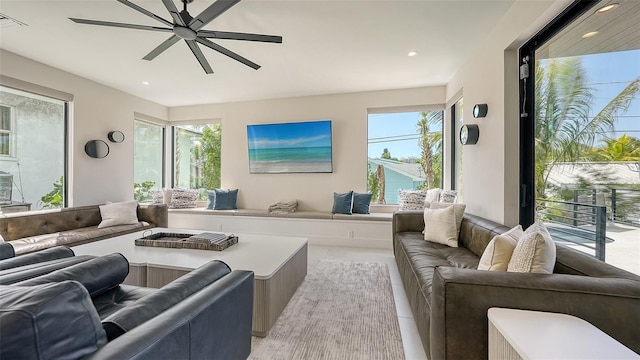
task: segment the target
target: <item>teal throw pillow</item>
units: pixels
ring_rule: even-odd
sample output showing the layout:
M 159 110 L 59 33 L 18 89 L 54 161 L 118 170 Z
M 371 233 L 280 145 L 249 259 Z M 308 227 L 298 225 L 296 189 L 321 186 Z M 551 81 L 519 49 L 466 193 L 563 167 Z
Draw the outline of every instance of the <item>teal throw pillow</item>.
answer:
M 208 198 L 208 204 L 207 209 L 214 210 L 230 210 L 237 209 L 237 199 L 238 189 L 229 190 L 219 189 L 214 189 L 213 191 L 207 190 Z
M 370 214 L 370 205 L 373 194 L 369 193 L 354 193 L 353 202 L 353 207 L 352 209 L 353 213 L 364 214 Z
M 337 214 L 335 213 L 342 214 L 347 214 L 352 215 L 353 197 L 353 191 L 351 191 L 342 194 L 334 193 L 334 202 L 333 206 L 332 213 Z

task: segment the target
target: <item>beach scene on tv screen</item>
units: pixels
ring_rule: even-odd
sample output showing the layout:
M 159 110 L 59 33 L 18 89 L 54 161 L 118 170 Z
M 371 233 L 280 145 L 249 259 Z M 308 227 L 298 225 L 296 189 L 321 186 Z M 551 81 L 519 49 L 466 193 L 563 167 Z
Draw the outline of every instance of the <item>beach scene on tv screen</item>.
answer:
M 250 173 L 293 173 L 316 172 L 332 172 L 331 120 L 320 121 L 274 124 L 247 125 L 247 130 L 249 153 Z

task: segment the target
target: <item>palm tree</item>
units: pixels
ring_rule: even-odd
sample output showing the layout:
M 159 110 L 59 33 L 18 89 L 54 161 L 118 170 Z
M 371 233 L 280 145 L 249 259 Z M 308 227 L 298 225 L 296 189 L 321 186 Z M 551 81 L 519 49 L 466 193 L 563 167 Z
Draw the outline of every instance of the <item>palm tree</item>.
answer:
M 545 67 L 536 64 L 535 145 L 535 174 L 536 196 L 544 199 L 548 176 L 554 165 L 559 162 L 573 162 L 584 158 L 593 145 L 597 136 L 602 136 L 613 129 L 616 114 L 626 112 L 632 100 L 640 89 L 640 79 L 634 80 L 593 117 L 589 115 L 593 97 L 592 88 L 587 85 L 586 72 L 579 57 L 550 59 Z
M 589 160 L 596 161 L 636 162 L 640 161 L 640 139 L 627 136 L 627 134 L 623 134 L 622 136 L 616 139 L 604 139 L 605 145 L 591 150 L 588 155 Z
M 440 187 L 442 170 L 440 166 L 436 167 L 434 164 L 441 164 L 441 160 L 442 152 L 442 135 L 443 111 L 421 112 L 422 119 L 418 121 L 417 125 L 420 135 L 421 158 L 420 161 L 426 178 L 425 183 L 426 188 Z M 431 129 L 437 129 L 435 131 Z

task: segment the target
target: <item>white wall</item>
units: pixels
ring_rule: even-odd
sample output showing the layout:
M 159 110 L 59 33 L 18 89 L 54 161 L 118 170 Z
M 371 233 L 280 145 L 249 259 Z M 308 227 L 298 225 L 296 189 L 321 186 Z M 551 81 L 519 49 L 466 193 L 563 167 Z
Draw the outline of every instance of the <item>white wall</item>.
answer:
M 238 206 L 242 208 L 258 208 L 263 209 L 280 200 L 297 199 L 301 210 L 317 210 L 330 211 L 333 203 L 333 192 L 345 192 L 351 190 L 366 192 L 367 150 L 367 109 L 376 108 L 439 104 L 445 103 L 445 86 L 409 89 L 303 97 L 231 103 L 202 105 L 170 108 L 169 121 L 208 119 L 222 119 L 222 188 L 239 188 Z M 332 119 L 333 141 L 333 173 L 301 174 L 249 174 L 246 125 L 253 124 L 306 121 Z
M 168 119 L 168 108 L 60 70 L 45 65 L 0 49 L 1 74 L 13 78 L 72 94 L 74 98 L 72 106 L 70 147 L 71 151 L 71 190 L 73 205 L 81 205 L 103 203 L 107 201 L 119 201 L 133 199 L 133 113 L 138 112 L 162 119 Z M 91 139 L 102 139 L 108 143 L 111 150 L 109 156 L 103 159 L 93 159 L 84 154 L 84 144 Z M 120 129 L 125 135 L 125 142 L 117 144 L 107 142 L 107 132 Z
M 467 205 L 467 211 L 509 225 L 516 225 L 519 221 L 519 139 L 518 80 L 518 48 L 569 4 L 569 0 L 557 1 L 535 1 L 517 0 L 474 54 L 457 72 L 447 85 L 446 92 L 447 101 L 451 101 L 456 94 L 463 90 L 465 123 L 478 123 L 480 128 L 480 137 L 477 144 L 465 146 L 463 153 L 463 178 L 464 200 Z M 473 104 L 487 103 L 489 108 L 487 117 L 475 120 L 472 115 Z

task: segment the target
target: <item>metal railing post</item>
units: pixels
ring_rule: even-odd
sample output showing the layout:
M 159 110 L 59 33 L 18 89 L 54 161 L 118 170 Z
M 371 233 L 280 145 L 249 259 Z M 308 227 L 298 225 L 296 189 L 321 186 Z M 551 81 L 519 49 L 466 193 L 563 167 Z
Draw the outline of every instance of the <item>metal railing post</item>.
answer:
M 593 208 L 596 213 L 595 232 L 595 243 L 596 247 L 595 252 L 596 258 L 604 262 L 605 260 L 606 233 L 606 206 L 598 206 Z
M 611 190 L 611 200 L 612 222 L 615 222 L 616 220 L 617 212 L 616 199 L 617 195 L 616 190 L 617 189 L 613 188 Z
M 597 219 L 597 210 L 595 206 L 597 205 L 597 191 L 596 189 L 592 189 L 592 205 L 594 205 L 594 207 L 592 209 L 592 219 L 591 223 L 594 224 L 596 223 Z
M 573 226 L 578 226 L 577 216 L 578 206 L 577 202 L 578 204 L 579 197 L 578 190 L 573 190 L 574 194 L 573 203 L 574 201 L 573 208 L 573 215 L 572 213 L 573 221 Z

